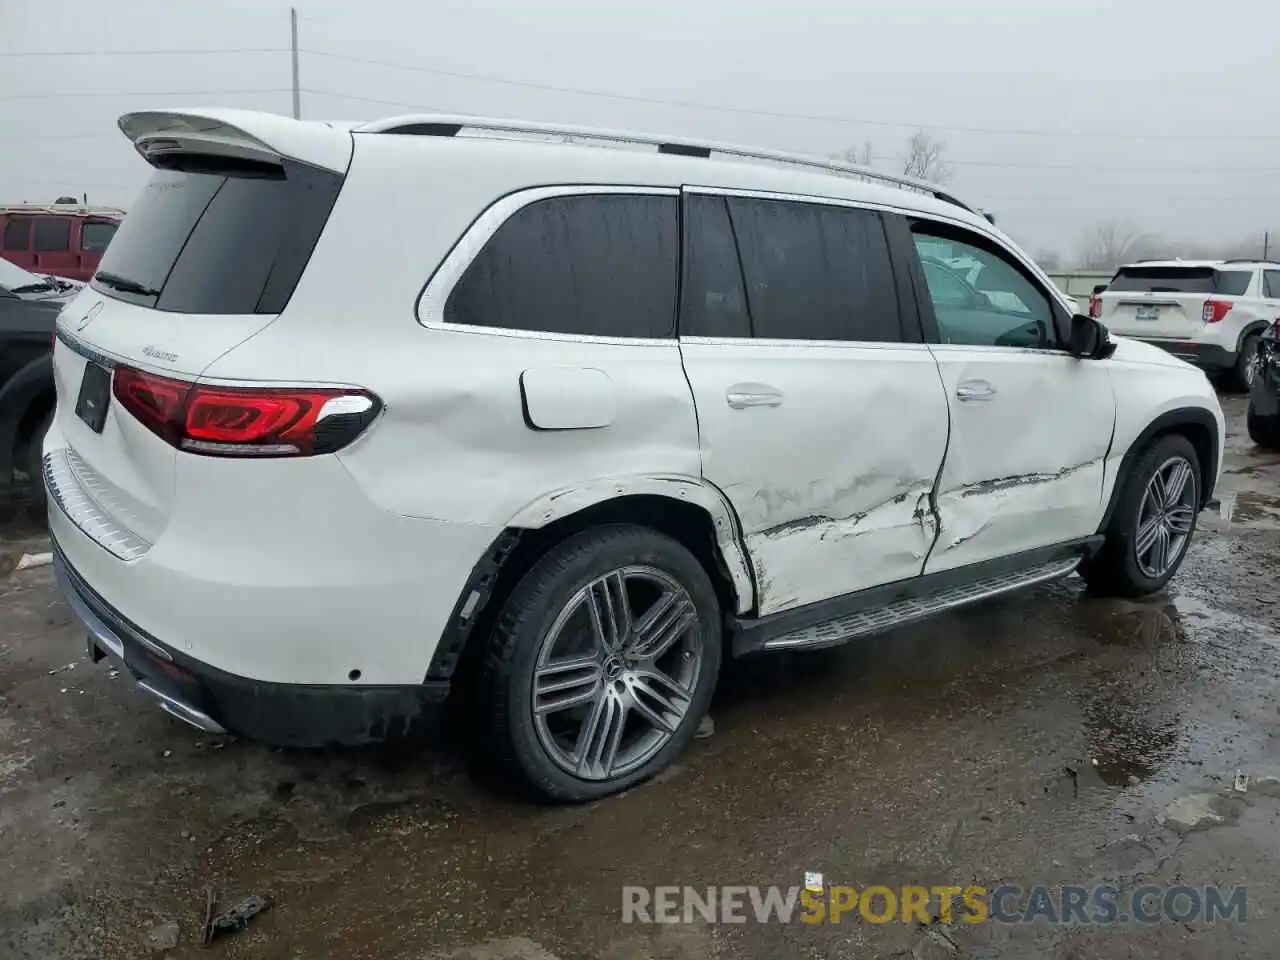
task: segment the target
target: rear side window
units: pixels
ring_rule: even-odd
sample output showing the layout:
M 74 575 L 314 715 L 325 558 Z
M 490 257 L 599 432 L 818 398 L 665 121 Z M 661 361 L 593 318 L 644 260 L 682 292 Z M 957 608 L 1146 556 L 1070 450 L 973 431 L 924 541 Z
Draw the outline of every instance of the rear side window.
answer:
M 673 337 L 678 263 L 677 197 L 624 194 L 556 196 L 528 204 L 503 223 L 464 272 L 445 303 L 444 320 L 454 324 L 566 334 L 644 338 Z
M 685 202 L 686 241 L 680 327 L 681 335 L 715 337 L 750 337 L 752 333 L 737 250 L 725 200 L 721 197 L 690 195 Z
M 1230 296 L 1241 296 L 1247 291 L 1253 272 L 1245 270 L 1220 270 L 1209 267 L 1132 266 L 1121 268 L 1107 289 L 1107 293 L 1133 293 L 1216 294 Z
M 1264 294 L 1267 298 L 1276 299 L 1280 299 L 1280 270 L 1267 270 L 1264 274 Z
M 38 253 L 43 252 L 64 252 L 68 250 L 70 245 L 70 219 L 63 217 L 45 217 L 36 219 L 33 234 L 33 251 Z
M 116 223 L 102 222 L 84 222 L 81 228 L 81 249 L 86 252 L 101 252 L 106 250 L 118 227 Z
M 901 323 L 887 239 L 880 216 L 873 211 L 769 199 L 730 198 L 727 202 L 744 272 L 747 304 L 756 338 L 880 342 L 901 340 Z
M 284 309 L 320 236 L 342 184 L 341 175 L 286 160 L 282 166 L 237 163 L 230 167 L 219 161 L 179 155 L 171 161 L 182 168 L 158 170 L 112 237 L 91 285 L 102 294 L 167 311 L 197 314 L 278 313 Z
M 3 249 L 10 251 L 27 251 L 30 247 L 31 220 L 26 218 L 13 218 L 6 221 L 3 237 Z

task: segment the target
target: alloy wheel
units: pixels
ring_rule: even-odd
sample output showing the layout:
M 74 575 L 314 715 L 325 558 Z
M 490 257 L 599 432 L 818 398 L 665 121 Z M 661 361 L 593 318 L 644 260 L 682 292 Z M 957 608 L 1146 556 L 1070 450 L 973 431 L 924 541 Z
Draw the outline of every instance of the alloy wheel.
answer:
M 652 567 L 638 565 L 615 569 L 580 588 L 562 608 L 541 643 L 533 670 L 531 703 L 535 729 L 542 748 L 559 767 L 583 780 L 604 781 L 620 778 L 644 765 L 669 743 L 686 719 L 703 665 L 704 647 L 696 609 L 686 589 L 666 573 Z
M 1135 543 L 1135 559 L 1143 575 L 1153 580 L 1161 579 L 1175 566 L 1188 544 L 1195 517 L 1196 484 L 1192 465 L 1185 457 L 1175 456 L 1165 461 L 1154 473 L 1145 491 L 1139 507 Z

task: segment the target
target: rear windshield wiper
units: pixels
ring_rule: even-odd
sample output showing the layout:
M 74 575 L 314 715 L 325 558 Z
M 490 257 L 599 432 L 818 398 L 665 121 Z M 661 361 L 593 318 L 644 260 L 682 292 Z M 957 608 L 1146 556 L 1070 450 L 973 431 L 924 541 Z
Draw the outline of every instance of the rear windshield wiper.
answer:
M 95 274 L 94 279 L 122 292 L 147 297 L 156 297 L 160 296 L 160 291 L 148 287 L 134 280 L 113 273 L 101 271 Z

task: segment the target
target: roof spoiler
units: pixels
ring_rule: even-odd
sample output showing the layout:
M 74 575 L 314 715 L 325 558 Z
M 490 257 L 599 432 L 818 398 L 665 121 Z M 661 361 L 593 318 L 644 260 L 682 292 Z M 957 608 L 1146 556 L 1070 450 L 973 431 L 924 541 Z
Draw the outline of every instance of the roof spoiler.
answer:
M 345 174 L 350 164 L 353 145 L 348 128 L 320 123 L 304 123 L 280 116 L 252 111 L 212 109 L 129 112 L 119 118 L 118 126 L 145 160 L 154 166 L 162 162 L 162 157 L 176 153 L 195 153 L 278 164 L 285 158 Z

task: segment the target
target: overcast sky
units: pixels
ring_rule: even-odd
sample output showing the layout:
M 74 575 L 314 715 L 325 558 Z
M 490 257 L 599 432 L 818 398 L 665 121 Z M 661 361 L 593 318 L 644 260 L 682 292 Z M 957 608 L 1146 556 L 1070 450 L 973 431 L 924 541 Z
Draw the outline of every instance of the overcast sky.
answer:
M 664 132 L 827 154 L 870 140 L 886 169 L 898 164 L 907 137 L 919 126 L 946 142 L 954 192 L 987 210 L 1032 252 L 1075 250 L 1083 233 L 1100 220 L 1121 219 L 1166 236 L 1224 242 L 1280 229 L 1280 6 L 1256 0 L 1102 2 L 1098 0 L 911 0 L 877 3 L 824 0 L 429 0 L 298 0 L 303 118 L 362 119 L 421 110 L 474 113 Z M 121 112 L 145 107 L 220 105 L 290 112 L 289 7 L 248 0 L 0 0 L 0 201 L 49 200 L 66 193 L 127 207 L 147 172 L 113 124 Z M 14 54 L 233 48 L 267 52 L 110 56 L 18 56 Z M 728 108 L 708 109 L 551 90 L 539 86 Z M 518 84 L 449 75 L 474 74 Z

